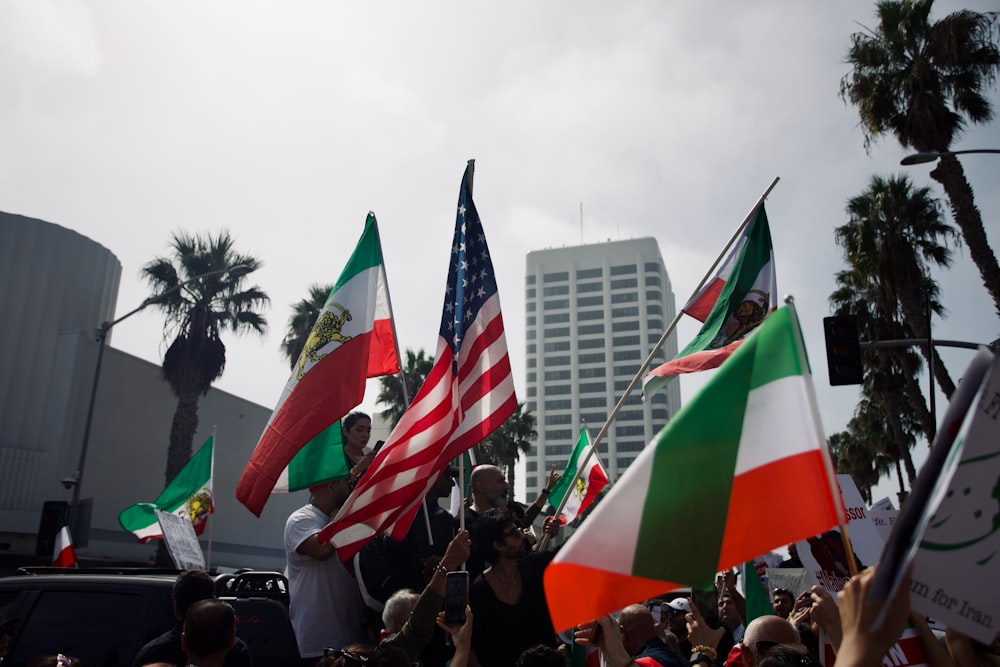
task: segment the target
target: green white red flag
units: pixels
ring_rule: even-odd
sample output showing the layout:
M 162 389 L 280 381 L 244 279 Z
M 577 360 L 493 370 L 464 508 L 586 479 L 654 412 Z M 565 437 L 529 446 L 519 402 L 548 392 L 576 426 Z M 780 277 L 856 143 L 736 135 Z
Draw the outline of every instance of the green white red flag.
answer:
M 339 420 L 363 400 L 366 379 L 398 372 L 399 368 L 385 272 L 375 215 L 369 213 L 362 236 L 330 294 L 270 419 L 236 487 L 236 498 L 258 517 L 272 492 L 293 490 L 347 475 L 347 468 L 343 458 Z M 330 468 L 310 468 L 315 460 L 343 464 Z M 306 457 L 292 463 L 301 450 Z
M 75 566 L 77 563 L 77 558 L 70 534 L 67 526 L 63 526 L 57 534 L 54 545 L 53 562 L 53 566 L 66 568 Z
M 141 503 L 128 507 L 119 514 L 120 525 L 127 531 L 132 532 L 143 543 L 155 538 L 162 538 L 162 532 L 155 513 L 156 509 L 191 519 L 196 534 L 201 534 L 204 530 L 209 514 L 213 512 L 213 486 L 212 481 L 214 437 L 209 437 L 198 451 L 156 499 L 151 503 Z
M 799 325 L 790 306 L 777 310 L 721 367 L 690 404 L 678 413 L 645 449 L 557 555 L 545 572 L 545 589 L 553 622 L 558 631 L 681 586 L 710 586 L 715 573 L 754 558 L 775 548 L 825 531 L 837 524 L 844 511 L 834 478 L 820 420 Z M 683 536 L 683 548 L 678 548 L 677 535 Z
M 549 496 L 549 503 L 554 507 L 562 506 L 562 518 L 566 524 L 570 523 L 586 510 L 593 502 L 602 489 L 608 484 L 608 476 L 596 451 L 583 463 L 591 446 L 588 430 L 584 428 L 567 463 L 567 467 L 551 490 Z M 577 477 L 577 471 L 584 464 L 581 473 Z M 570 483 L 575 479 L 575 484 L 570 489 Z
M 768 315 L 777 308 L 776 273 L 770 234 L 765 208 L 761 204 L 713 278 L 706 282 L 681 311 L 702 322 L 703 326 L 695 338 L 672 360 L 650 371 L 643 379 L 643 391 L 647 394 L 665 385 L 669 378 L 678 374 L 707 370 L 718 367 Z

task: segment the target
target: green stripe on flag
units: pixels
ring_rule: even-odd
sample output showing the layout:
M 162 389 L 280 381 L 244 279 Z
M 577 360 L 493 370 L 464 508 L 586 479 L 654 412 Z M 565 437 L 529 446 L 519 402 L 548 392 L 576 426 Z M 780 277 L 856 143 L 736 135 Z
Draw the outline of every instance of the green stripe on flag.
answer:
M 337 282 L 331 291 L 331 296 L 339 290 L 355 276 L 371 268 L 381 266 L 382 258 L 375 218 L 373 214 L 369 213 L 366 220 L 365 229 L 354 252 L 349 259 Z
M 562 502 L 564 496 L 569 490 L 570 481 L 575 477 L 579 464 L 579 460 L 583 452 L 590 443 L 587 430 L 583 428 L 565 470 L 562 474 L 557 482 L 550 491 L 548 502 L 554 507 L 558 507 Z
M 294 457 L 288 467 L 288 491 L 292 492 L 309 488 L 320 483 L 348 477 L 350 472 L 343 447 L 341 421 L 338 420 L 319 434 L 304 446 Z
M 691 402 L 668 423 L 655 439 L 649 489 L 643 508 L 633 565 L 633 575 L 710 587 L 718 564 L 711 559 L 721 551 L 749 392 L 781 378 L 802 373 L 799 357 L 794 351 L 801 348 L 790 309 L 780 308 L 763 322 L 716 372 Z M 675 535 L 670 526 L 693 524 L 701 528 L 681 536 Z M 664 554 L 670 554 L 669 562 L 665 562 Z
M 747 626 L 752 620 L 762 616 L 775 614 L 769 593 L 758 575 L 755 562 L 749 561 L 743 564 L 746 614 L 745 622 Z
M 772 247 L 769 227 L 765 210 L 761 204 L 754 219 L 750 224 L 748 237 L 741 254 L 734 265 L 733 269 L 716 302 L 696 337 L 676 356 L 679 358 L 700 351 L 722 346 L 713 343 L 737 306 L 742 302 L 744 297 L 753 287 L 762 269 L 771 261 Z

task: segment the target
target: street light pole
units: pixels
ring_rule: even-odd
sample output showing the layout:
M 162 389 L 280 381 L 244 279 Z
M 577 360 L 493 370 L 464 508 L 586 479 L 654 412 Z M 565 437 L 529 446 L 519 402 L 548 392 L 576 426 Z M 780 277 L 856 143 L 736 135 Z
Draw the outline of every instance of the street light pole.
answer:
M 954 156 L 964 154 L 993 154 L 1000 153 L 1000 149 L 970 149 L 966 150 L 931 152 L 920 152 L 908 155 L 902 158 L 900 164 L 906 166 L 933 162 L 944 156 Z
M 148 297 L 137 307 L 111 322 L 104 321 L 97 330 L 97 336 L 99 347 L 89 401 L 77 470 L 72 475 L 75 479 L 68 520 L 71 528 L 77 528 L 72 523 L 77 520 L 77 513 L 79 505 L 95 405 L 107 336 L 113 327 L 149 306 L 159 302 L 165 297 L 178 291 L 193 282 L 209 277 L 229 272 L 248 270 L 250 266 L 241 264 L 223 269 L 211 271 L 192 277 L 157 295 Z

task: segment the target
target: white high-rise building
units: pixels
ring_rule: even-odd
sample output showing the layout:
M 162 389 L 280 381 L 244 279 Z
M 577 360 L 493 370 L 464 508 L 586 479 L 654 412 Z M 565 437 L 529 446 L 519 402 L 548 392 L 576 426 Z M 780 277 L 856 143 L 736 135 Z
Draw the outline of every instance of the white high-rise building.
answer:
M 530 252 L 527 256 L 526 287 L 526 352 L 527 406 L 536 414 L 538 437 L 532 452 L 526 457 L 526 496 L 531 499 L 545 483 L 551 464 L 562 470 L 585 421 L 594 439 L 638 369 L 675 314 L 674 294 L 655 238 L 642 238 Z M 615 480 L 680 407 L 679 382 L 675 381 L 643 402 L 640 386 L 630 397 L 598 449 L 611 480 Z M 654 366 L 677 355 L 676 337 L 672 335 L 658 353 Z

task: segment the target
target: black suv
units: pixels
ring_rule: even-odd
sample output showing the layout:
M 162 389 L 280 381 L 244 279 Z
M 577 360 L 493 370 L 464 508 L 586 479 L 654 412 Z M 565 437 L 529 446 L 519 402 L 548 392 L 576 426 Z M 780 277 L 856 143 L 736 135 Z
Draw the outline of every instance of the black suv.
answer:
M 24 574 L 0 578 L 0 617 L 15 619 L 5 666 L 19 667 L 35 657 L 60 653 L 79 658 L 85 667 L 128 667 L 140 648 L 147 642 L 169 630 L 175 623 L 170 595 L 177 572 L 130 571 L 118 570 L 111 572 L 92 570 L 70 571 L 35 568 L 22 570 Z M 233 605 L 237 618 L 237 635 L 246 642 L 252 654 L 255 667 L 284 666 L 298 661 L 299 657 L 287 610 L 287 582 L 281 574 L 268 572 L 245 572 L 219 575 L 216 579 L 217 596 Z

